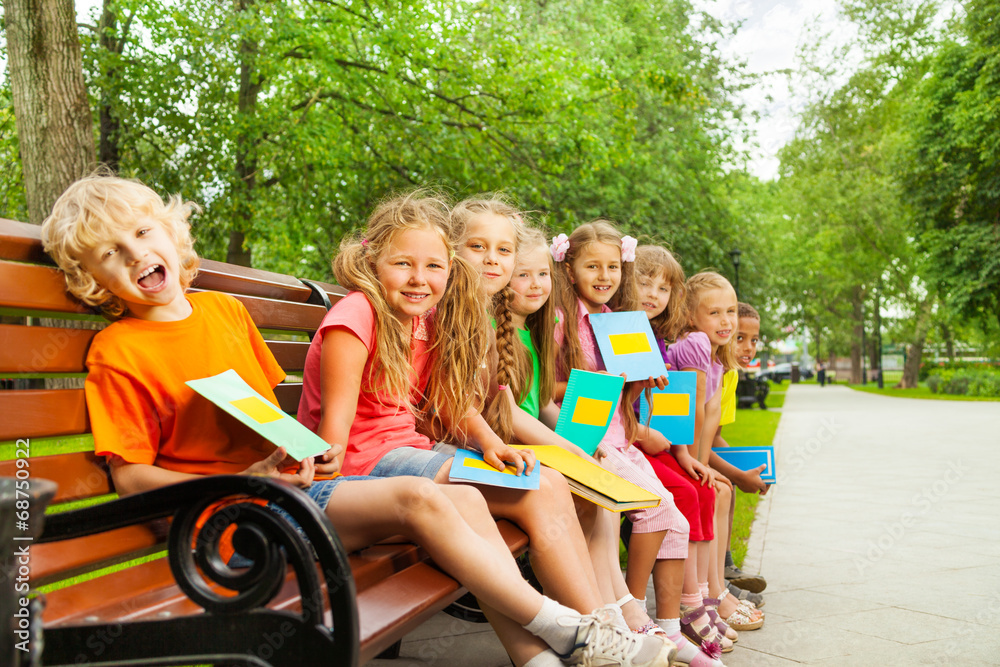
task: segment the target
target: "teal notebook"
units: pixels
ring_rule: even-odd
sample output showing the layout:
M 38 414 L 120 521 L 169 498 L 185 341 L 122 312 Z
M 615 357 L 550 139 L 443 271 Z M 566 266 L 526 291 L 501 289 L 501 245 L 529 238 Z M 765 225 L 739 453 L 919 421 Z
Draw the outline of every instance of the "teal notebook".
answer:
M 321 438 L 258 393 L 243 380 L 235 370 L 231 369 L 217 375 L 184 383 L 195 391 L 275 445 L 285 447 L 287 454 L 297 461 L 320 454 L 328 450 L 330 445 Z
M 504 471 L 500 471 L 485 462 L 481 453 L 462 449 L 458 449 L 455 454 L 450 473 L 449 480 L 456 481 L 474 483 L 517 489 L 536 490 L 540 487 L 541 464 L 537 462 L 530 473 L 519 475 L 515 474 L 513 466 L 508 466 Z
M 712 452 L 716 454 L 735 467 L 745 471 L 754 469 L 762 465 L 767 466 L 760 474 L 761 480 L 767 484 L 776 484 L 776 478 L 773 446 L 745 447 L 718 447 L 712 448 Z
M 625 379 L 621 376 L 597 373 L 573 369 L 570 375 L 557 422 L 555 432 L 579 447 L 592 456 L 608 429 L 619 403 Z
M 649 427 L 661 432 L 672 444 L 683 445 L 690 445 L 694 443 L 697 385 L 697 377 L 695 371 L 670 371 L 668 386 L 662 390 L 655 388 L 651 389 L 652 410 L 646 399 L 644 391 L 640 396 L 640 423 L 645 424 L 649 418 Z

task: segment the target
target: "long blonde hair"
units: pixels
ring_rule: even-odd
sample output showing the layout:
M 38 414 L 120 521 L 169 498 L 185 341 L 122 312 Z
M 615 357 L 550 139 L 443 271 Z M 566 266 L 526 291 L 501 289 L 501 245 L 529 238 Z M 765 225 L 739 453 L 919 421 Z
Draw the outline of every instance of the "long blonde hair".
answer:
M 400 406 L 416 414 L 418 407 L 410 404 L 412 365 L 410 358 L 410 332 L 405 330 L 388 305 L 384 289 L 377 277 L 375 266 L 378 259 L 389 247 L 396 236 L 403 231 L 429 229 L 438 232 L 452 259 L 447 285 L 432 317 L 430 354 L 431 374 L 420 408 L 431 421 L 432 426 L 443 426 L 442 415 L 451 415 L 456 423 L 472 410 L 482 410 L 483 396 L 478 379 L 482 360 L 486 357 L 489 345 L 488 316 L 480 301 L 478 272 L 455 254 L 449 238 L 449 207 L 444 199 L 419 190 L 384 201 L 372 214 L 363 233 L 343 241 L 333 264 L 333 270 L 339 285 L 364 293 L 372 305 L 376 316 L 376 333 L 371 376 L 365 379 L 364 390 L 387 395 Z
M 700 304 L 702 296 L 705 292 L 711 289 L 727 289 L 735 291 L 727 279 L 718 273 L 711 271 L 704 271 L 690 277 L 685 284 L 687 317 L 685 325 L 681 331 L 682 335 L 696 330 L 691 320 Z M 723 366 L 726 371 L 738 368 L 737 356 L 735 349 L 735 333 L 736 327 L 734 323 L 734 333 L 727 344 L 719 347 L 716 353 L 716 358 Z
M 635 267 L 636 275 L 652 279 L 661 278 L 669 284 L 671 290 L 669 302 L 663 312 L 649 321 L 656 337 L 669 343 L 675 340 L 687 319 L 685 277 L 682 267 L 670 251 L 660 246 L 642 245 L 637 248 Z
M 552 399 L 555 380 L 554 368 L 555 356 L 554 330 L 556 314 L 555 295 L 552 293 L 540 309 L 528 315 L 525 323 L 539 360 L 539 406 L 544 407 Z M 534 379 L 530 353 L 517 337 L 517 342 L 520 354 L 526 367 L 526 374 L 519 386 L 512 385 L 518 405 L 527 398 Z M 526 229 L 524 245 L 518 247 L 518 253 L 526 253 L 540 247 L 548 250 L 544 232 L 535 228 Z M 554 268 L 551 254 L 546 252 L 549 264 L 550 274 L 554 278 Z
M 490 309 L 496 323 L 495 337 L 498 360 L 495 378 L 486 378 L 487 385 L 494 384 L 511 388 L 523 387 L 524 378 L 531 373 L 531 361 L 526 349 L 521 346 L 511 318 L 510 307 L 514 295 L 508 284 L 490 298 Z M 502 193 L 486 193 L 460 202 L 452 208 L 450 219 L 450 239 L 454 246 L 461 247 L 465 242 L 470 222 L 476 217 L 483 214 L 492 214 L 506 219 L 511 223 L 515 236 L 515 252 L 520 252 L 526 228 L 522 215 L 515 206 L 511 199 Z M 501 391 L 488 398 L 484 414 L 484 418 L 496 435 L 506 442 L 511 442 L 514 436 L 512 409 Z M 515 392 L 516 403 L 524 400 Z M 485 302 L 487 298 L 484 292 L 480 298 Z
M 594 371 L 587 365 L 580 340 L 577 323 L 579 316 L 579 298 L 574 285 L 570 280 L 570 273 L 573 261 L 592 243 L 604 243 L 621 249 L 623 235 L 609 221 L 597 220 L 578 226 L 569 236 L 569 247 L 556 275 L 556 302 L 563 315 L 563 341 L 557 355 L 557 369 L 567 378 L 572 368 Z M 612 296 L 607 305 L 612 311 L 631 311 L 639 309 L 640 304 L 635 283 L 635 271 L 634 262 L 621 262 L 621 281 L 617 292 Z M 619 409 L 628 440 L 633 441 L 637 436 L 637 421 L 631 404 L 624 399 L 628 388 L 623 388 L 623 399 L 620 403 Z

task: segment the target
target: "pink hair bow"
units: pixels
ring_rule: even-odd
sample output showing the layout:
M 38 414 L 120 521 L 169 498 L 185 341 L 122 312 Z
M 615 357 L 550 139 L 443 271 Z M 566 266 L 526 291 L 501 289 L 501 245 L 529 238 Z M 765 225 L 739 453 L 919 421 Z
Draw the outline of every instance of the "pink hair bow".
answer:
M 627 262 L 634 262 L 636 258 L 636 249 L 638 244 L 637 239 L 630 236 L 623 236 L 621 244 L 621 249 L 622 261 Z
M 566 234 L 559 234 L 554 238 L 550 247 L 550 251 L 555 261 L 559 262 L 563 261 L 570 246 L 569 240 Z

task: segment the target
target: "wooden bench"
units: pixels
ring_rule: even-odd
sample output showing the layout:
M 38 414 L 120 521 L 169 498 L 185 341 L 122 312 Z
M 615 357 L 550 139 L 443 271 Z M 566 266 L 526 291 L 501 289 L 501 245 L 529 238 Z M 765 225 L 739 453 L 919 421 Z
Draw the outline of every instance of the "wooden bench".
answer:
M 0 374 L 8 388 L 0 390 L 0 459 L 0 478 L 10 478 L 0 489 L 2 519 L 0 615 L 31 616 L 30 647 L 45 647 L 37 664 L 189 664 L 358 665 L 395 646 L 408 632 L 467 592 L 432 564 L 423 550 L 398 538 L 346 555 L 324 514 L 298 490 L 280 482 L 236 476 L 210 477 L 116 500 L 105 463 L 94 456 L 82 388 L 32 388 L 48 377 L 84 377 L 87 348 L 96 330 L 41 325 L 39 317 L 100 322 L 88 309 L 66 295 L 63 279 L 42 250 L 37 226 L 0 219 Z M 191 290 L 225 291 L 244 303 L 280 364 L 293 377 L 303 369 L 309 338 L 342 288 L 206 260 Z M 21 611 L 22 588 L 16 589 L 19 549 L 29 545 L 27 581 L 31 591 L 146 556 L 167 555 L 35 596 L 29 613 Z M 246 496 L 266 499 L 284 506 L 306 531 L 316 557 L 285 521 L 256 504 L 246 502 L 217 507 L 200 532 L 195 525 L 219 499 Z M 241 552 L 255 556 L 249 572 L 235 574 L 220 565 L 216 536 L 230 524 L 240 526 L 233 538 Z M 36 483 L 28 530 L 18 532 L 20 491 L 15 484 L 28 479 L 56 481 L 57 490 Z M 282 408 L 295 413 L 302 385 L 292 378 L 275 389 Z M 515 554 L 527 548 L 527 537 L 513 525 L 500 520 L 500 531 Z M 61 513 L 59 504 L 97 499 L 105 502 Z M 23 653 L 13 649 L 0 664 L 31 664 Z

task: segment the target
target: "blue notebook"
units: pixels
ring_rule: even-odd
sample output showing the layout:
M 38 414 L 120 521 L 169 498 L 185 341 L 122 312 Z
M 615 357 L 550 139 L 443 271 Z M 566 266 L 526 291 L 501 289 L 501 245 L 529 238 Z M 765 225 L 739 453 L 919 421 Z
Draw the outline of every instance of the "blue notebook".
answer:
M 613 375 L 625 374 L 629 382 L 668 374 L 658 348 L 645 311 L 630 311 L 625 312 L 590 314 L 589 318 L 606 370 Z
M 537 462 L 531 472 L 527 474 L 517 475 L 513 466 L 507 466 L 506 470 L 502 472 L 485 462 L 482 455 L 478 452 L 462 449 L 458 449 L 455 454 L 450 473 L 449 480 L 467 482 L 508 488 L 528 490 L 537 490 L 540 486 L 541 464 Z
M 592 456 L 608 429 L 619 403 L 625 379 L 620 376 L 572 369 L 560 410 L 555 432 L 579 447 Z
M 713 452 L 735 467 L 745 471 L 754 469 L 762 465 L 767 465 L 764 471 L 760 474 L 761 480 L 768 484 L 776 483 L 773 446 L 763 446 L 761 447 L 724 447 L 712 448 Z
M 694 444 L 695 419 L 697 390 L 697 374 L 692 371 L 671 371 L 669 375 L 669 384 L 664 390 L 652 388 L 652 409 L 646 400 L 644 391 L 640 396 L 640 424 L 646 424 L 649 417 L 649 426 L 664 435 L 672 444 L 685 445 Z

